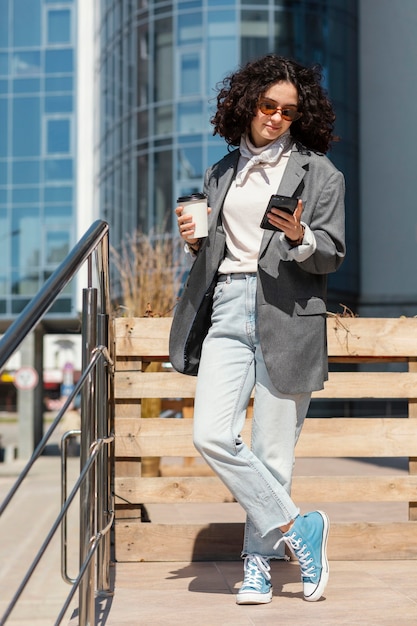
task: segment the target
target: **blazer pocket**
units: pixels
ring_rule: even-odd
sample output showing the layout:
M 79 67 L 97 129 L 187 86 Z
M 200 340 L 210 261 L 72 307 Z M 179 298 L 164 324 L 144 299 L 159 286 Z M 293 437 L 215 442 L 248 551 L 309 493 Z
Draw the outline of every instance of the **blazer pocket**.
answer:
M 296 301 L 295 306 L 295 311 L 297 315 L 301 316 L 322 315 L 326 315 L 326 304 L 322 299 L 317 297 L 306 299 L 300 299 Z

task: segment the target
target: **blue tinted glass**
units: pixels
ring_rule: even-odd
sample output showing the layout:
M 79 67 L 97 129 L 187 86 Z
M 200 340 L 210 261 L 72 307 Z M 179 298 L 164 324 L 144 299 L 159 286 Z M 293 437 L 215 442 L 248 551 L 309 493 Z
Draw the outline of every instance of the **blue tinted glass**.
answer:
M 72 202 L 73 198 L 73 186 L 60 186 L 45 187 L 44 194 L 45 202 L 51 203 L 60 202 Z
M 54 9 L 48 10 L 47 19 L 47 40 L 49 44 L 65 43 L 69 43 L 71 39 L 71 13 L 69 9 L 64 10 Z
M 9 57 L 8 53 L 1 52 L 0 55 L 0 75 L 5 76 L 9 74 Z
M 178 177 L 181 179 L 192 179 L 199 178 L 203 175 L 202 168 L 202 151 L 200 147 L 184 147 L 178 150 Z
M 26 79 L 15 79 L 13 82 L 13 90 L 15 94 L 24 93 L 31 93 L 40 91 L 40 79 L 35 78 L 31 79 L 30 77 Z
M 5 48 L 9 46 L 9 42 L 8 19 L 8 0 L 0 0 L 0 13 L 1 17 L 0 22 L 0 48 Z
M 178 104 L 178 127 L 180 133 L 192 133 L 201 132 L 204 124 L 202 114 L 203 109 L 201 100 L 196 102 L 182 103 Z
M 47 153 L 68 153 L 70 150 L 70 120 L 68 119 L 47 120 Z
M 8 93 L 8 81 L 6 80 L 0 80 L 0 94 L 4 94 Z
M 0 185 L 5 185 L 7 182 L 7 162 L 3 161 L 1 162 L 0 163 Z M 1 229 L 0 231 L 1 233 Z
M 180 15 L 178 16 L 178 40 L 180 44 L 195 42 L 201 43 L 203 34 L 202 27 L 202 12 Z
M 0 271 L 4 272 L 5 268 L 9 265 L 8 260 L 8 256 L 9 252 L 8 248 L 8 244 L 10 240 L 10 231 L 9 224 L 7 218 L 7 214 L 5 209 L 0 209 L 0 233 L 2 233 L 1 237 L 0 254 Z M 0 286 L 1 284 L 1 278 L 0 280 Z M 5 295 L 3 291 L 2 295 Z M 0 288 L 1 291 L 1 285 Z
M 180 95 L 187 95 L 200 94 L 201 88 L 201 69 L 200 56 L 198 52 L 193 53 L 183 54 L 181 58 L 181 64 L 180 73 L 181 77 L 180 84 L 181 88 Z
M 68 231 L 50 231 L 46 233 L 46 242 L 45 259 L 47 264 L 59 263 L 66 257 L 69 252 L 70 246 L 70 235 Z
M 5 157 L 7 154 L 7 146 L 8 142 L 7 140 L 8 118 L 8 101 L 5 99 L 0 99 L 0 158 L 1 156 Z
M 69 49 L 62 50 L 46 50 L 45 66 L 45 70 L 46 74 L 63 73 L 73 72 L 73 51 Z
M 17 51 L 13 53 L 12 70 L 13 75 L 18 76 L 39 75 L 41 72 L 41 57 L 39 51 L 34 50 L 32 51 Z
M 73 4 L 74 0 L 59 0 L 59 4 Z M 44 4 L 57 4 L 57 0 L 44 0 Z
M 71 180 L 73 176 L 73 163 L 72 159 L 46 159 L 45 162 L 45 181 Z
M 73 78 L 70 76 L 64 76 L 62 77 L 47 77 L 45 81 L 45 90 L 48 92 L 71 91 L 73 90 Z
M 55 223 L 58 221 L 63 220 L 67 223 L 69 217 L 72 217 L 72 205 L 62 205 L 60 206 L 56 206 L 46 207 L 44 211 L 44 215 L 45 217 L 46 223 L 50 222 Z
M 40 102 L 39 98 L 16 98 L 13 102 L 13 126 L 12 130 L 13 150 L 13 155 L 17 157 L 22 156 L 35 156 L 40 154 Z
M 4 205 L 7 204 L 7 193 L 6 189 L 0 189 L 0 204 Z
M 45 113 L 66 112 L 72 112 L 73 108 L 73 99 L 71 95 L 66 95 L 62 96 L 49 96 L 45 98 Z
M 31 267 L 38 266 L 40 262 L 41 226 L 39 216 L 39 208 L 14 208 L 12 215 L 12 232 L 17 232 L 16 236 L 12 238 L 12 265 L 17 268 L 20 267 Z
M 14 0 L 13 4 L 14 8 L 13 29 L 13 43 L 14 47 L 18 47 L 39 46 L 41 42 L 40 40 L 41 26 L 41 17 L 40 0 Z
M 39 187 L 25 187 L 21 188 L 15 187 L 12 191 L 12 202 L 15 204 L 26 204 L 31 203 L 31 204 L 39 202 L 40 192 Z
M 13 163 L 12 174 L 12 182 L 19 185 L 24 184 L 35 184 L 39 183 L 40 177 L 40 164 L 39 160 L 26 160 L 16 161 Z

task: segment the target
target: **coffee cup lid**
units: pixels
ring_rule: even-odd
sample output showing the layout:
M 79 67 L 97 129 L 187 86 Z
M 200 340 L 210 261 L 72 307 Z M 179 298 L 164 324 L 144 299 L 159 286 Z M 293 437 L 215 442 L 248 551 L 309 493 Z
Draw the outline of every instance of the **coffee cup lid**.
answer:
M 202 200 L 207 198 L 206 194 L 202 193 L 192 193 L 192 194 L 179 197 L 176 201 L 180 204 L 186 202 L 188 202 L 194 200 Z

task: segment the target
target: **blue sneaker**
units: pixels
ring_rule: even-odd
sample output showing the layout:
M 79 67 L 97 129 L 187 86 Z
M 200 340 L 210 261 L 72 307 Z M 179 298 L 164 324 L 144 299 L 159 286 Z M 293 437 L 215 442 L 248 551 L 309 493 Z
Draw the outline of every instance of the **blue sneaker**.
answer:
M 322 595 L 327 584 L 329 575 L 329 568 L 326 551 L 329 528 L 329 521 L 327 515 L 319 510 L 296 518 L 292 527 L 275 545 L 275 550 L 282 541 L 287 543 L 298 560 L 300 565 L 304 599 L 308 601 L 317 601 Z
M 236 604 L 262 604 L 271 602 L 272 598 L 272 590 L 269 559 L 256 554 L 250 554 L 245 557 L 244 566 L 244 581 L 236 597 Z

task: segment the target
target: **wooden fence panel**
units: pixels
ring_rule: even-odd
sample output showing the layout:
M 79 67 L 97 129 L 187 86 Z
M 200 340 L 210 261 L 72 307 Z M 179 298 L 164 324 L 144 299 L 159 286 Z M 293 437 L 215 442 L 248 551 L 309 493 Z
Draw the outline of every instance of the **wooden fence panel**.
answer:
M 116 532 L 116 557 L 118 561 L 155 560 L 190 560 L 239 559 L 243 535 L 243 523 L 207 521 L 206 525 L 183 523 L 183 517 L 174 519 L 179 507 L 192 504 L 227 506 L 235 501 L 227 489 L 200 459 L 192 443 L 192 419 L 162 419 L 157 415 L 142 418 L 142 399 L 163 398 L 163 407 L 191 416 L 196 379 L 173 372 L 168 363 L 168 338 L 171 319 L 117 318 L 114 325 L 116 364 L 115 378 Z M 332 371 L 324 389 L 312 395 L 319 400 L 404 400 L 410 408 L 406 417 L 372 417 L 354 418 L 341 416 L 307 418 L 296 451 L 297 458 L 389 457 L 409 459 L 409 473 L 378 475 L 344 476 L 327 475 L 294 477 L 292 491 L 295 501 L 306 503 L 386 503 L 409 504 L 411 521 L 379 523 L 375 520 L 333 524 L 329 546 L 329 557 L 335 559 L 378 559 L 417 558 L 417 548 L 414 540 L 417 529 L 417 318 L 383 319 L 367 319 L 330 316 L 327 321 L 329 360 L 341 364 L 336 371 Z M 168 515 L 169 523 L 144 523 L 143 507 L 156 505 L 172 507 L 173 515 Z M 156 456 L 171 462 L 160 465 L 162 476 L 143 476 L 145 460 Z M 245 440 L 250 441 L 251 420 L 248 416 L 243 433 Z M 372 364 L 365 371 L 352 371 L 352 365 Z M 380 366 L 391 363 L 405 363 L 400 369 Z M 160 364 L 156 369 L 148 366 L 154 361 Z

